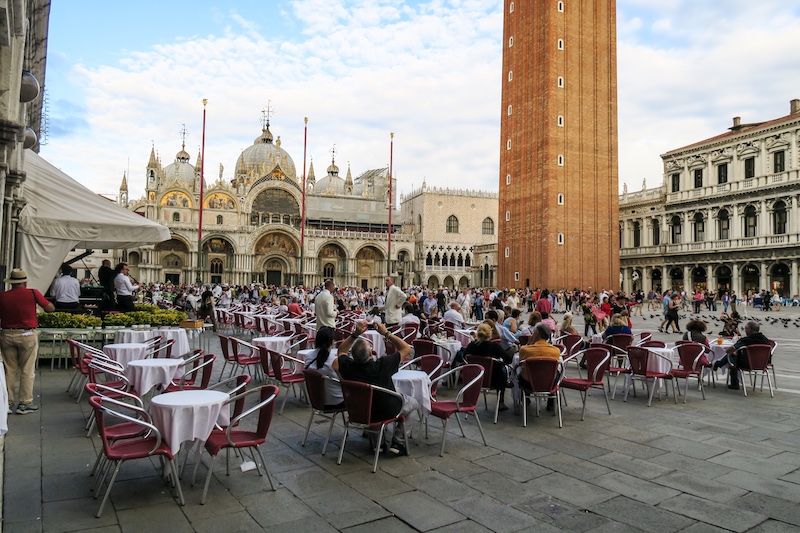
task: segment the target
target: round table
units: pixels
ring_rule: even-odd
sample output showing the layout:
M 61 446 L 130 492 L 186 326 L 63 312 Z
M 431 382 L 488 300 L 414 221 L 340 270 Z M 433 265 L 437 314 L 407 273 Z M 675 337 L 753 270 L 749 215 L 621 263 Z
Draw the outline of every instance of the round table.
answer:
M 178 372 L 178 368 L 184 361 L 177 359 L 158 358 L 160 359 L 144 359 L 135 361 L 131 361 L 128 365 L 125 373 L 136 391 L 140 396 L 144 396 L 154 387 L 159 385 L 163 388 L 167 387 Z
M 453 341 L 445 339 L 432 339 L 436 346 L 436 352 L 443 360 L 446 363 L 452 364 L 456 354 L 462 347 L 462 343 L 458 341 Z
M 282 354 L 286 354 L 291 344 L 291 340 L 289 337 L 275 336 L 270 336 L 268 337 L 259 337 L 252 339 L 251 344 L 258 346 L 262 346 L 272 351 Z
M 431 382 L 427 374 L 424 371 L 404 369 L 399 371 L 392 375 L 392 378 L 396 391 L 411 397 L 415 398 L 426 415 L 431 412 L 431 401 L 430 390 Z
M 123 343 L 107 344 L 103 346 L 103 352 L 110 358 L 119 363 L 126 369 L 130 362 L 143 359 L 147 353 L 147 345 L 143 343 Z
M 454 329 L 455 340 L 459 341 L 463 347 L 467 347 L 473 339 L 472 334 L 473 336 L 474 330 L 462 329 Z
M 301 324 L 301 326 L 307 336 L 308 334 L 308 341 L 310 342 L 315 340 L 317 331 L 316 328 L 316 322 L 309 322 Z
M 172 349 L 172 357 L 178 357 L 190 351 L 190 347 L 187 332 L 181 328 L 176 329 L 122 330 L 117 330 L 115 338 L 115 343 L 143 343 L 157 336 L 162 336 L 163 340 L 175 340 Z
M 386 354 L 386 348 L 384 338 L 378 331 L 374 330 L 366 330 L 361 336 L 369 340 L 372 345 L 372 350 L 376 352 L 376 358 L 383 358 Z
M 152 399 L 150 406 L 150 413 L 153 423 L 161 432 L 164 440 L 168 445 L 173 454 L 177 454 L 183 442 L 196 440 L 203 441 L 207 440 L 216 423 L 222 426 L 228 426 L 230 414 L 228 409 L 223 409 L 224 404 L 229 398 L 228 394 L 218 391 L 198 390 L 164 393 Z

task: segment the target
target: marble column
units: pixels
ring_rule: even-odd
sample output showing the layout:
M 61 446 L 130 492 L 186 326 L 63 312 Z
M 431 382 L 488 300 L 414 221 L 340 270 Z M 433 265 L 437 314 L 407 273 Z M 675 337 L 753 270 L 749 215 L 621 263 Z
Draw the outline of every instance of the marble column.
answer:
M 791 271 L 790 286 L 786 292 L 788 296 L 792 297 L 793 296 L 798 293 L 798 260 L 791 260 Z
M 759 276 L 760 274 L 759 290 L 769 289 L 769 278 L 767 270 L 767 263 L 763 261 L 759 263 Z
M 692 289 L 691 281 L 691 277 L 690 266 L 684 264 L 683 269 L 683 290 L 688 291 Z

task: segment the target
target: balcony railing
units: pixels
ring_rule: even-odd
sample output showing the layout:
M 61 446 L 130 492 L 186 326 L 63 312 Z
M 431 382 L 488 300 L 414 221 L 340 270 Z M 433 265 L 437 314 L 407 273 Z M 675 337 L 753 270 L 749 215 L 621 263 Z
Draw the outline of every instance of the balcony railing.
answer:
M 666 254 L 697 253 L 718 250 L 738 249 L 771 248 L 777 246 L 797 246 L 800 242 L 800 233 L 778 235 L 736 238 L 725 240 L 694 242 L 675 244 L 668 244 L 663 247 L 655 247 L 621 248 L 620 253 L 621 257 L 644 256 L 650 254 L 666 253 Z
M 676 192 L 671 192 L 666 195 L 666 203 L 670 203 L 682 201 L 688 201 L 705 197 L 711 197 L 723 193 L 734 193 L 746 190 L 751 191 L 754 189 L 769 189 L 773 187 L 779 187 L 788 182 L 791 183 L 800 181 L 800 172 L 795 169 L 788 171 L 732 181 L 722 184 L 713 184 L 700 188 L 683 190 Z

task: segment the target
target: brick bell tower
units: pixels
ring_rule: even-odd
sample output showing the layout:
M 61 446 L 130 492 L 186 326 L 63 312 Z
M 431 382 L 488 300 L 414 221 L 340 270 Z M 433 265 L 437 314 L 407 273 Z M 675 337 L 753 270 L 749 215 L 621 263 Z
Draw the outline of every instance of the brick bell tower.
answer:
M 618 161 L 616 67 L 616 0 L 504 0 L 504 14 L 498 252 L 499 260 L 498 287 L 528 287 L 555 289 L 619 289 Z

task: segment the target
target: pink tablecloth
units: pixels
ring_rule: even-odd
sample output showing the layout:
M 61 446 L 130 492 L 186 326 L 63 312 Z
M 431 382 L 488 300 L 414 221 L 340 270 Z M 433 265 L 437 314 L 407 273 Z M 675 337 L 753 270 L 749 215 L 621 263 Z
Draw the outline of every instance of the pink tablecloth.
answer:
M 179 452 L 182 442 L 199 440 L 204 441 L 208 438 L 216 423 L 222 426 L 228 425 L 230 416 L 229 411 L 223 408 L 224 403 L 228 400 L 228 395 L 222 392 L 216 391 L 202 390 L 198 391 L 181 391 L 163 394 L 156 397 L 151 401 L 150 412 L 154 425 L 161 431 L 163 438 L 174 455 Z
M 291 344 L 291 340 L 289 337 L 272 336 L 268 337 L 259 337 L 252 339 L 251 344 L 258 346 L 262 346 L 268 349 L 282 354 L 286 354 Z
M 454 329 L 455 339 L 460 342 L 463 347 L 468 346 L 473 339 L 472 335 L 474 331 L 472 330 L 458 329 Z
M 178 369 L 183 360 L 167 358 L 161 358 L 157 359 L 146 359 L 129 362 L 125 372 L 127 376 L 137 393 L 141 396 L 145 395 L 154 387 L 160 385 L 163 389 L 170 384 Z
M 147 345 L 143 343 L 132 343 L 124 343 L 108 344 L 103 346 L 103 352 L 111 359 L 123 365 L 123 368 L 127 368 L 128 364 L 133 361 L 139 360 L 144 358 L 147 352 Z

